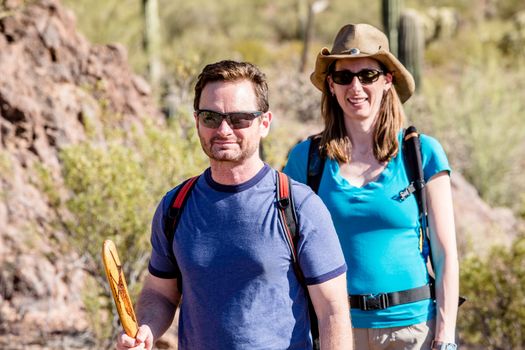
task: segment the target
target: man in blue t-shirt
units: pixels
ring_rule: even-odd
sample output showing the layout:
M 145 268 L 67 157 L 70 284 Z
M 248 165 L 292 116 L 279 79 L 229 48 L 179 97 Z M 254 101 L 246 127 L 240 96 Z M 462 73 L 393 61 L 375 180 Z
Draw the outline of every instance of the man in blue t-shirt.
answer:
M 205 67 L 196 84 L 194 102 L 196 127 L 202 147 L 210 161 L 210 166 L 197 180 L 184 206 L 171 247 L 164 231 L 164 219 L 177 188 L 167 193 L 158 206 L 152 222 L 152 250 L 147 277 L 137 305 L 138 318 L 141 325 L 135 339 L 123 334 L 117 340 L 117 349 L 151 349 L 155 341 L 169 328 L 182 296 L 179 325 L 179 349 L 312 349 L 306 292 L 297 278 L 276 203 L 276 172 L 259 158 L 259 143 L 268 133 L 272 118 L 268 103 L 268 89 L 264 74 L 251 64 L 231 61 L 221 61 Z M 346 263 L 330 215 L 321 200 L 307 186 L 291 181 L 298 222 L 297 259 L 317 315 L 322 349 L 353 349 L 346 287 Z M 177 276 L 183 280 L 182 290 L 178 289 Z

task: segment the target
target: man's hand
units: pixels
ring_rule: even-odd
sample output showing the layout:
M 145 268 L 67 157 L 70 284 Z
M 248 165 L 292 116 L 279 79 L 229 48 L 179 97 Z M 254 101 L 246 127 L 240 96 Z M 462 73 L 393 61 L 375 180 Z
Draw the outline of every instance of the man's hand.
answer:
M 154 344 L 154 340 L 160 338 L 172 324 L 176 309 L 182 295 L 178 292 L 176 279 L 164 279 L 156 277 L 148 273 L 145 278 L 142 290 L 137 303 L 137 315 L 140 326 L 135 338 L 129 336 L 123 333 L 117 338 L 116 350 L 133 349 L 141 349 L 151 350 Z
M 152 332 L 149 326 L 145 325 L 139 326 L 139 329 L 136 338 L 132 338 L 123 332 L 118 336 L 117 341 L 116 349 L 119 350 L 131 349 L 140 350 L 151 350 L 153 346 L 153 340 L 154 340 Z

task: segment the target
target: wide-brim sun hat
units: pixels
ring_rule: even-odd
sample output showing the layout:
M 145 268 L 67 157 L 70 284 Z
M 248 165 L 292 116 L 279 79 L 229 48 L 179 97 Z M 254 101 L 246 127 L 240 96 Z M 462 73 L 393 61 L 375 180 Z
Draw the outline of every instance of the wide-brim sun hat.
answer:
M 415 91 L 415 84 L 413 76 L 395 56 L 390 52 L 388 40 L 385 34 L 375 27 L 368 24 L 348 24 L 341 28 L 335 38 L 331 50 L 325 47 L 319 53 L 316 60 L 315 69 L 310 78 L 314 86 L 323 91 L 326 77 L 330 64 L 339 59 L 368 57 L 376 60 L 382 64 L 393 76 L 393 83 L 400 100 L 405 103 Z

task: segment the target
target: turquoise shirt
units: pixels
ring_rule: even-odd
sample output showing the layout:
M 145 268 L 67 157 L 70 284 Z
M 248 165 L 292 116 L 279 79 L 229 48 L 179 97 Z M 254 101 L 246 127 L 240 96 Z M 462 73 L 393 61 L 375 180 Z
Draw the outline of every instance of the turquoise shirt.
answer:
M 398 155 L 389 161 L 386 167 L 376 180 L 361 187 L 353 186 L 340 175 L 338 162 L 329 158 L 326 162 L 318 193 L 330 211 L 341 244 L 348 268 L 347 282 L 349 294 L 372 294 L 400 291 L 426 285 L 429 281 L 424 254 L 419 250 L 420 239 L 417 203 L 414 194 L 401 201 L 398 194 L 409 185 L 402 155 L 398 151 Z M 436 317 L 435 302 L 430 299 L 422 301 L 389 307 L 383 310 L 364 311 L 359 309 L 352 309 L 351 313 L 353 326 L 359 328 L 382 328 L 406 326 L 423 322 Z M 443 147 L 435 139 L 425 135 L 420 136 L 425 181 L 441 171 L 451 172 Z M 311 141 L 307 140 L 295 146 L 290 153 L 284 172 L 299 182 L 306 183 L 308 148 Z M 401 142 L 402 131 L 397 141 Z

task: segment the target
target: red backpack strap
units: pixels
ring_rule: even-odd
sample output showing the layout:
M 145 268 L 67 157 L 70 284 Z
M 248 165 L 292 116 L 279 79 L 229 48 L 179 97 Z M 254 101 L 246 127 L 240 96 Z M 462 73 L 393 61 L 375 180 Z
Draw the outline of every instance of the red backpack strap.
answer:
M 298 280 L 303 287 L 305 291 L 308 301 L 309 316 L 314 350 L 320 350 L 318 322 L 311 298 L 310 299 L 304 276 L 301 269 L 298 261 L 297 246 L 299 236 L 298 232 L 299 228 L 297 216 L 292 193 L 292 189 L 289 177 L 284 173 L 277 171 L 276 190 L 277 203 L 279 214 L 279 218 L 285 231 L 285 235 L 292 257 L 293 267 Z
M 184 182 L 181 188 L 178 192 L 174 199 L 172 206 L 172 208 L 179 209 L 182 207 L 188 197 L 188 195 L 191 191 L 192 190 L 195 183 L 199 176 L 195 176 L 191 178 L 190 178 Z
M 298 236 L 297 231 L 298 227 L 293 200 L 291 194 L 291 190 L 289 178 L 287 175 L 281 172 L 277 171 L 277 201 L 279 212 L 279 216 L 284 228 L 286 239 L 291 252 L 294 265 L 298 264 L 297 257 L 297 251 L 296 249 Z
M 173 252 L 173 245 L 174 237 L 182 211 L 200 175 L 198 175 L 184 181 L 174 195 L 164 219 L 164 230 L 168 243 L 169 250 L 168 251 L 168 257 L 174 265 L 178 267 L 175 256 Z M 177 283 L 179 291 L 182 292 L 182 277 L 179 270 L 177 273 Z

